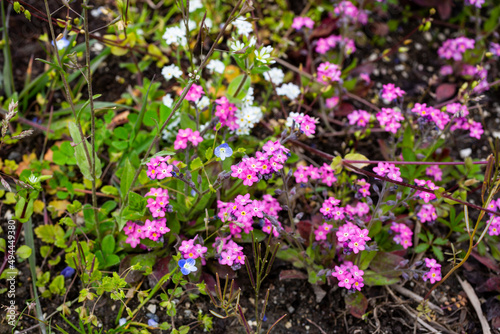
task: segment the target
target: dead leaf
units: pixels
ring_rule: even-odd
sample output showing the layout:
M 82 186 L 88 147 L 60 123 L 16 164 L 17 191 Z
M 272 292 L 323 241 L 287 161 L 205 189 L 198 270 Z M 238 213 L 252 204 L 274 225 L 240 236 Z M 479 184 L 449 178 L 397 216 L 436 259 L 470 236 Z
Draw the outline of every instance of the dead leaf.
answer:
M 437 101 L 442 101 L 447 100 L 454 96 L 454 95 L 456 91 L 456 84 L 444 83 L 440 85 L 439 85 L 436 90 L 436 97 Z
M 282 270 L 279 275 L 279 280 L 299 279 L 307 279 L 308 277 L 306 274 L 300 271 L 293 269 L 289 270 Z
M 36 160 L 36 158 L 37 158 L 35 153 L 31 153 L 30 155 L 23 155 L 23 161 L 19 163 L 17 170 L 15 172 L 19 177 L 21 173 L 21 172 L 26 169 L 28 169 L 31 163 L 31 161 Z

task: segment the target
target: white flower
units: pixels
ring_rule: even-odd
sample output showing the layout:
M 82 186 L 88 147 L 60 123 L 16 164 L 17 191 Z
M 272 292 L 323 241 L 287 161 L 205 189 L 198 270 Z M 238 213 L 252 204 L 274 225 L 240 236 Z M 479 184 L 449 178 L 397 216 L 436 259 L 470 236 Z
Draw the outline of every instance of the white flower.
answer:
M 256 60 L 265 64 L 271 64 L 275 62 L 271 57 L 271 53 L 273 50 L 274 49 L 270 46 L 265 46 L 267 47 L 264 47 L 259 50 L 255 50 L 254 52 L 256 56 Z
M 252 36 L 248 42 L 248 46 L 251 47 L 255 45 L 257 40 L 256 40 L 255 36 Z
M 244 47 L 245 49 L 245 44 L 240 41 L 234 41 L 234 43 L 232 43 L 230 47 L 233 52 L 236 52 L 242 50 Z
M 296 117 L 299 116 L 304 116 L 304 113 L 291 112 L 288 117 L 286 121 L 286 126 L 291 128 L 293 124 L 293 121 L 295 121 L 295 128 L 298 128 L 299 126 L 295 120 Z
M 266 72 L 263 74 L 265 79 L 268 81 L 272 81 L 273 84 L 277 86 L 282 84 L 283 82 L 284 76 L 284 72 L 279 68 L 272 68 L 270 71 Z
M 34 176 L 36 175 L 32 175 L 30 176 L 28 181 L 32 184 L 34 184 L 38 182 L 38 177 Z
M 254 127 L 256 123 L 257 123 L 262 119 L 263 115 L 260 107 L 252 106 L 247 106 L 237 110 L 235 114 L 236 122 L 240 128 L 246 128 L 250 129 Z
M 249 135 L 250 133 L 250 128 L 244 127 L 238 127 L 240 128 L 236 129 L 235 133 L 238 135 Z
M 163 130 L 162 135 L 162 139 L 168 142 L 173 143 L 176 138 L 177 134 L 177 127 L 179 126 L 180 122 L 180 113 L 175 113 L 173 117 L 171 119 L 165 130 Z
M 212 60 L 207 64 L 206 68 L 211 71 L 211 73 L 217 72 L 217 73 L 221 74 L 224 72 L 225 68 L 225 66 L 223 62 L 219 60 Z
M 206 17 L 204 23 L 208 29 L 211 29 L 213 25 L 213 23 L 211 19 L 207 17 L 207 19 Z
M 198 9 L 203 8 L 203 3 L 202 5 L 201 0 L 189 0 L 189 12 L 191 13 Z
M 162 99 L 164 105 L 169 108 L 172 108 L 174 100 L 172 98 L 170 94 L 166 94 Z
M 199 110 L 203 110 L 204 109 L 210 105 L 210 101 L 208 97 L 207 96 L 203 96 L 197 101 L 196 105 Z
M 254 101 L 254 91 L 252 87 L 250 87 L 248 91 L 246 96 L 243 98 L 242 102 L 243 106 L 250 106 Z
M 190 13 L 196 11 L 198 9 L 199 9 L 203 8 L 203 4 L 202 4 L 201 0 L 190 0 L 189 3 L 189 11 Z
M 233 23 L 233 24 L 237 29 L 237 33 L 240 35 L 248 36 L 250 34 L 249 33 L 253 32 L 253 27 L 251 23 L 242 18 L 237 18 Z
M 188 19 L 188 27 L 189 31 L 193 31 L 197 28 L 198 24 L 194 21 L 190 19 L 189 21 Z
M 171 65 L 163 67 L 162 72 L 162 74 L 168 82 L 172 77 L 179 78 L 181 77 L 183 73 L 175 64 L 171 64 Z
M 277 90 L 277 94 L 281 96 L 285 96 L 292 100 L 296 99 L 300 94 L 300 90 L 298 86 L 292 83 L 288 83 L 281 86 L 276 89 Z
M 176 44 L 183 46 L 187 45 L 187 40 L 185 36 L 185 30 L 183 30 L 179 27 L 175 26 L 173 27 L 167 28 L 163 36 L 163 38 L 165 41 L 167 45 Z

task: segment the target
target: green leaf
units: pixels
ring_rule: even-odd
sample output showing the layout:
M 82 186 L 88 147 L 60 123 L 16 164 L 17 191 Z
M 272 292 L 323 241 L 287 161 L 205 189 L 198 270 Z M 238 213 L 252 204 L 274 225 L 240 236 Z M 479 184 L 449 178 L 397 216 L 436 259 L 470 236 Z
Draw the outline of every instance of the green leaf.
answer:
M 199 157 L 196 158 L 190 163 L 190 167 L 191 171 L 194 171 L 202 167 L 203 167 L 203 163 Z
M 36 235 L 44 242 L 50 244 L 55 244 L 59 247 L 64 246 L 64 231 L 61 226 L 57 225 L 41 225 L 34 229 Z
M 369 266 L 370 263 L 377 253 L 376 251 L 362 251 L 360 254 L 360 261 L 359 266 L 358 266 L 360 270 L 366 270 Z
M 429 248 L 429 244 L 422 243 L 424 244 L 420 244 L 414 249 L 415 253 L 421 253 L 425 251 Z
M 102 239 L 101 246 L 102 251 L 104 255 L 104 256 L 113 254 L 115 249 L 115 240 L 113 236 L 114 235 L 108 234 Z
M 339 174 L 342 170 L 342 157 L 340 156 L 338 156 L 333 159 L 331 164 L 330 166 L 333 170 L 335 174 Z
M 101 192 L 105 193 L 103 194 L 118 196 L 119 194 L 119 192 L 117 188 L 112 186 L 106 185 L 101 188 Z
M 391 285 L 399 282 L 400 281 L 399 277 L 388 277 L 370 270 L 366 270 L 364 273 L 363 277 L 364 281 L 364 284 L 370 286 L 376 286 Z
M 226 93 L 226 97 L 231 101 L 237 100 L 242 100 L 247 94 L 251 84 L 251 81 L 250 76 L 246 76 L 243 74 L 241 74 L 232 81 L 229 85 Z M 243 80 L 245 80 L 237 95 L 238 96 L 234 96 L 239 87 Z
M 120 259 L 117 255 L 113 254 L 112 254 L 107 257 L 106 258 L 106 264 L 105 262 L 106 267 L 110 267 L 116 265 L 120 263 Z
M 131 161 L 127 159 L 121 175 L 121 182 L 120 186 L 121 194 L 122 199 L 124 199 L 129 190 L 132 186 L 132 182 L 135 174 L 135 169 L 130 162 Z
M 412 129 L 410 126 L 406 127 L 406 128 L 404 133 L 402 147 L 404 148 L 408 148 L 413 149 L 414 147 L 414 138 L 413 134 Z
M 6 248 L 6 240 L 4 238 L 0 238 L 0 250 L 1 252 L 5 252 Z
M 363 155 L 358 153 L 348 153 L 344 158 L 344 160 L 366 161 L 369 161 L 369 159 Z M 358 168 L 361 169 L 369 165 L 370 164 L 364 163 L 352 163 L 353 166 Z M 346 169 L 350 170 L 347 166 Z
M 442 250 L 438 247 L 433 245 L 432 248 L 433 253 L 434 253 L 440 262 L 444 261 L 444 256 Z
M 23 259 L 25 259 L 29 258 L 32 253 L 32 249 L 26 245 L 23 245 L 17 249 L 16 254 Z
M 90 166 L 85 150 L 86 146 L 90 156 L 92 160 L 92 151 L 90 146 L 87 140 L 82 140 L 79 130 L 77 126 L 74 122 L 69 122 L 68 125 L 70 133 L 74 143 L 76 144 L 75 149 L 75 154 L 76 162 L 82 173 L 86 179 L 92 181 L 93 179 L 91 172 L 91 164 Z M 96 157 L 95 166 L 96 178 L 99 179 L 102 173 L 102 169 L 100 159 Z
M 361 319 L 366 312 L 366 310 L 368 306 L 368 300 L 361 292 L 357 291 L 354 292 L 354 293 L 346 295 L 345 299 L 345 303 L 349 310 L 352 316 L 357 317 L 355 318 Z
M 435 239 L 433 243 L 437 245 L 445 245 L 449 242 L 448 241 L 439 237 Z

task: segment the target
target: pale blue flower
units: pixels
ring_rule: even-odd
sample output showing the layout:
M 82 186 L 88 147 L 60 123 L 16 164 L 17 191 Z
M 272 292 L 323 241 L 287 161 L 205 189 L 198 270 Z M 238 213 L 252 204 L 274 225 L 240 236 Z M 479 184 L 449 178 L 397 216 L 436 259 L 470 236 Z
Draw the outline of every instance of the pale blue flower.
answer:
M 229 146 L 227 143 L 224 143 L 214 149 L 214 154 L 218 157 L 223 161 L 227 158 L 232 156 L 233 152 L 233 151 Z
M 56 42 L 56 46 L 58 50 L 62 50 L 69 46 L 70 45 L 70 41 L 64 37 L 57 41 Z M 54 45 L 53 41 L 52 44 L 53 45 Z
M 178 264 L 181 269 L 181 272 L 185 275 L 187 275 L 193 272 L 197 271 L 197 267 L 195 265 L 195 260 L 191 258 L 187 259 L 183 259 L 179 260 Z

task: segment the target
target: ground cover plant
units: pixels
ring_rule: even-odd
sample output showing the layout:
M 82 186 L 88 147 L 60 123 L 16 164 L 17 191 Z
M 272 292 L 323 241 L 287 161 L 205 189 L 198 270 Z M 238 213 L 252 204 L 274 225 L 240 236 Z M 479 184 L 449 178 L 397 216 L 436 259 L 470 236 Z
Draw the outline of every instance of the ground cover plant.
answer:
M 328 1 L 206 0 L 24 1 L 1 1 L 2 35 L 0 178 L 1 183 L 0 272 L 1 332 L 124 333 L 500 333 L 500 201 L 499 110 L 500 5 L 493 1 Z

